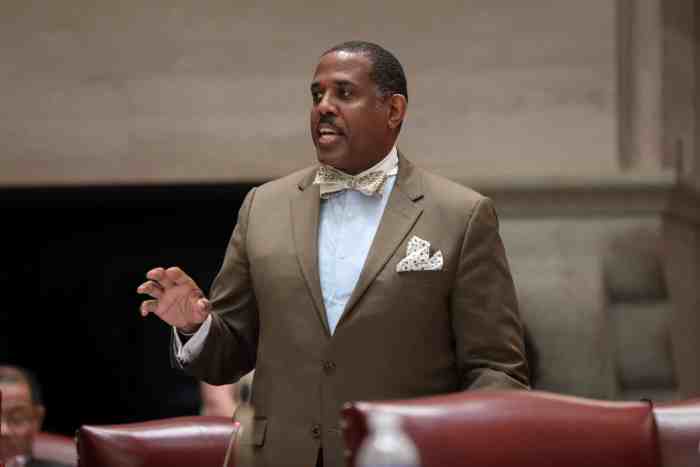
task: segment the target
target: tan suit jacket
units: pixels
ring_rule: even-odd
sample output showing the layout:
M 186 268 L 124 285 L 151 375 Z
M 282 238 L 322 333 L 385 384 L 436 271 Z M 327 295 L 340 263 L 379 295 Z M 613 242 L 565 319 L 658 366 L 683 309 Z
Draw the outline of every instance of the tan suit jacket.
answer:
M 417 168 L 400 155 L 398 176 L 361 274 L 333 336 L 329 331 L 319 279 L 318 261 L 319 187 L 313 184 L 315 166 L 253 189 L 244 200 L 222 267 L 211 290 L 214 312 L 210 334 L 200 355 L 186 367 L 191 374 L 213 384 L 229 383 L 256 367 L 253 395 L 256 417 L 254 442 L 256 465 L 314 467 L 319 446 L 323 448 L 325 467 L 344 467 L 339 411 L 346 401 L 414 397 L 477 388 L 522 388 L 528 385 L 528 373 L 514 288 L 491 201 L 467 188 Z M 408 241 L 414 235 L 429 241 L 433 250 L 442 250 L 445 265 L 441 271 L 396 272 L 397 263 L 406 255 Z

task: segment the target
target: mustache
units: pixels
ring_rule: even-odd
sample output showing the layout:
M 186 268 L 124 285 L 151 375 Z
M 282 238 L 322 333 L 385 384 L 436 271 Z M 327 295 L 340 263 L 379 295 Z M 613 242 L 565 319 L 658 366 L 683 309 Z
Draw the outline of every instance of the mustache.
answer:
M 334 124 L 335 117 L 334 115 L 328 114 L 323 114 L 325 115 L 321 115 L 318 123 L 319 125 L 323 124 L 327 124 L 336 127 L 335 122 Z
M 321 125 L 326 125 L 332 128 L 339 134 L 343 135 L 345 134 L 344 130 L 335 124 L 336 116 L 331 114 L 324 114 L 319 117 L 319 120 L 316 126 L 317 130 Z

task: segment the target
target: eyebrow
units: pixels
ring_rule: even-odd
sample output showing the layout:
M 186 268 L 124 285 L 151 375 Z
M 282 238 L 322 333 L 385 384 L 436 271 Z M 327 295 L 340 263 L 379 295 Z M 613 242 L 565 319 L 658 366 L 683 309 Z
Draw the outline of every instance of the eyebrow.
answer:
M 356 84 L 351 81 L 347 80 L 335 80 L 337 81 L 333 81 L 334 86 L 339 88 L 342 87 L 354 87 L 355 85 Z M 310 86 L 310 89 L 312 92 L 319 89 L 321 87 L 320 83 L 316 81 L 317 82 L 313 82 Z

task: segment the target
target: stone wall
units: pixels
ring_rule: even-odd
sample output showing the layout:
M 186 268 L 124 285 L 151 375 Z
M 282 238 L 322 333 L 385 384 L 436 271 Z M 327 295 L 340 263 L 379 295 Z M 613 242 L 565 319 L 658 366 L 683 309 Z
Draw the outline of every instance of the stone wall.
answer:
M 0 185 L 141 182 L 260 181 L 284 174 L 315 160 L 308 132 L 309 82 L 320 51 L 339 41 L 361 38 L 385 44 L 405 65 L 409 79 L 410 109 L 400 147 L 414 160 L 456 179 L 493 178 L 503 183 L 536 175 L 548 179 L 619 175 L 617 160 L 615 2 L 608 0 L 528 0 L 469 0 L 461 2 L 418 2 L 357 0 L 350 6 L 314 0 L 304 3 L 264 1 L 208 2 L 133 1 L 98 3 L 82 0 L 58 3 L 6 0 L 0 22 L 0 97 L 5 111 L 0 119 L 3 150 L 0 160 Z
M 683 103 L 688 110 L 686 116 L 681 119 L 688 139 L 694 139 L 694 145 L 684 150 L 678 170 L 678 184 L 664 216 L 664 232 L 667 255 L 666 267 L 672 296 L 674 301 L 673 339 L 677 370 L 680 376 L 680 388 L 682 397 L 700 397 L 700 313 L 700 293 L 697 286 L 700 279 L 700 138 L 698 113 L 700 98 L 700 87 L 698 81 L 700 74 L 700 9 L 694 0 L 673 0 L 664 5 L 671 9 L 669 17 L 679 10 L 685 13 L 682 21 L 674 21 L 669 26 L 668 35 L 676 37 L 675 43 L 683 45 L 684 52 L 682 59 L 671 53 L 666 72 L 671 79 L 677 76 L 677 81 L 682 83 L 690 79 L 691 87 L 686 89 Z
M 579 185 L 506 187 L 485 185 L 477 187 L 495 200 L 501 223 L 501 230 L 516 286 L 521 312 L 535 350 L 532 354 L 535 364 L 535 388 L 568 394 L 605 399 L 670 399 L 678 397 L 678 383 L 671 340 L 672 305 L 663 276 L 663 251 L 660 233 L 660 214 L 668 204 L 667 183 L 649 182 L 607 184 L 599 180 Z
M 695 165 L 694 163 L 695 180 L 694 184 L 696 191 L 700 192 L 700 85 L 697 84 L 700 79 L 700 8 L 696 4 L 695 9 L 694 40 L 695 48 L 695 81 L 696 85 L 695 94 L 695 139 L 696 143 L 695 150 Z

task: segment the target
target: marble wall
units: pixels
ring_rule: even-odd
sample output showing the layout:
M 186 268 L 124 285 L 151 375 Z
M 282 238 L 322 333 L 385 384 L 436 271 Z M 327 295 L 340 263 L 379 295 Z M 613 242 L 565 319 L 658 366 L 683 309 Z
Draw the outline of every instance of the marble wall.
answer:
M 410 108 L 400 147 L 413 159 L 451 177 L 467 181 L 486 178 L 502 183 L 535 177 L 541 180 L 618 175 L 617 138 L 615 1 L 607 0 L 471 0 L 456 2 L 414 2 L 357 0 L 351 4 L 330 2 L 216 1 L 91 2 L 86 0 L 55 3 L 26 0 L 6 0 L 0 20 L 0 100 L 5 111 L 0 119 L 0 186 L 80 183 L 237 181 L 262 180 L 284 174 L 315 160 L 308 133 L 308 83 L 321 50 L 340 41 L 359 38 L 380 42 L 396 53 L 405 66 L 409 78 Z
M 672 325 L 674 350 L 677 370 L 680 376 L 680 392 L 683 397 L 696 397 L 700 395 L 700 316 L 700 292 L 697 287 L 700 276 L 700 135 L 698 117 L 700 97 L 700 9 L 694 0 L 673 0 L 663 4 L 668 9 L 667 36 L 671 38 L 668 45 L 676 44 L 681 48 L 669 53 L 665 72 L 673 84 L 678 83 L 684 92 L 682 96 L 671 91 L 668 104 L 669 109 L 681 109 L 676 114 L 676 128 L 683 129 L 678 133 L 683 141 L 691 141 L 692 145 L 682 145 L 683 152 L 677 156 L 681 163 L 677 168 L 678 182 L 664 217 L 664 234 L 667 253 L 666 268 L 674 304 L 674 313 Z
M 695 93 L 695 143 L 695 161 L 694 168 L 695 176 L 694 178 L 696 191 L 700 191 L 700 86 L 698 83 L 700 80 L 700 8 L 696 4 L 695 11 L 694 36 L 695 52 L 695 86 L 696 84 Z

